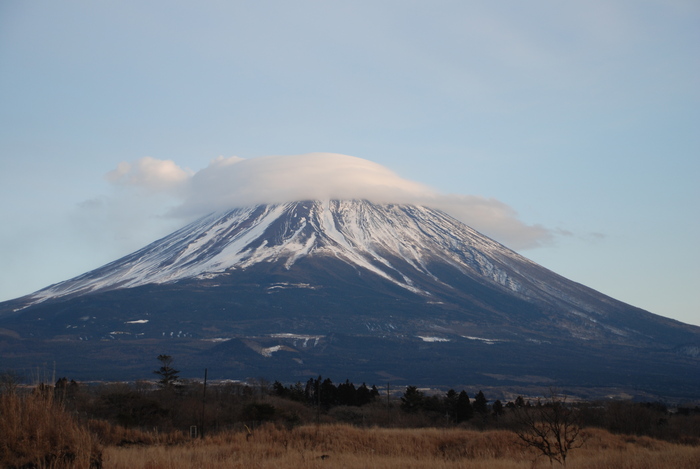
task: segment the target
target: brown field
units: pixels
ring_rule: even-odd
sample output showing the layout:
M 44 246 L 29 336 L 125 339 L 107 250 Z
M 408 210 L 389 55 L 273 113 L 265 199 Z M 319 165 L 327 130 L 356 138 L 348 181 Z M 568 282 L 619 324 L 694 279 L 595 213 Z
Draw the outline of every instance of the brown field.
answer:
M 359 428 L 341 425 L 306 426 L 284 431 L 271 425 L 257 429 L 248 439 L 245 432 L 228 433 L 175 445 L 138 445 L 123 447 L 109 446 L 104 449 L 104 468 L 125 469 L 246 468 L 373 468 L 384 469 L 433 468 L 437 469 L 470 468 L 508 469 L 542 467 L 550 467 L 549 461 L 523 448 L 514 433 L 507 431 L 475 431 L 456 429 L 401 429 Z M 571 452 L 567 467 L 594 469 L 669 469 L 695 469 L 700 467 L 700 447 L 684 446 L 643 437 L 613 435 L 604 430 L 588 429 L 584 446 Z
M 55 469 L 64 468 L 87 469 L 284 468 L 475 468 L 504 469 L 550 467 L 549 460 L 524 447 L 513 431 L 501 429 L 437 428 L 395 428 L 363 427 L 333 423 L 300 425 L 292 428 L 273 423 L 262 424 L 249 433 L 245 427 L 224 430 L 196 440 L 177 430 L 150 432 L 135 428 L 126 428 L 103 420 L 85 419 L 69 411 L 47 390 L 38 389 L 29 394 L 19 395 L 12 393 L 0 394 L 0 469 Z M 700 447 L 695 440 L 685 445 L 643 436 L 620 435 L 598 428 L 583 429 L 583 446 L 571 450 L 567 463 L 568 468 L 613 469 L 697 469 L 700 465 Z

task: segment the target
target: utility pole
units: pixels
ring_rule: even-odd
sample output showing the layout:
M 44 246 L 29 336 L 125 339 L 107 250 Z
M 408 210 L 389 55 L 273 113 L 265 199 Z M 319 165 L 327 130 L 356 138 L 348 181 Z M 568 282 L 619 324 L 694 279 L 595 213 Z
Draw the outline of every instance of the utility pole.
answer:
M 316 420 L 317 426 L 320 425 L 320 421 L 321 401 L 321 377 L 320 374 L 317 383 L 317 416 Z
M 205 415 L 206 398 L 207 376 L 208 370 L 209 369 L 205 368 L 203 388 L 202 410 L 201 417 L 201 426 L 200 437 L 204 439 Z
M 391 382 L 387 381 L 387 392 L 386 390 L 387 396 L 387 418 L 388 422 L 392 422 L 392 414 L 390 404 L 390 383 Z

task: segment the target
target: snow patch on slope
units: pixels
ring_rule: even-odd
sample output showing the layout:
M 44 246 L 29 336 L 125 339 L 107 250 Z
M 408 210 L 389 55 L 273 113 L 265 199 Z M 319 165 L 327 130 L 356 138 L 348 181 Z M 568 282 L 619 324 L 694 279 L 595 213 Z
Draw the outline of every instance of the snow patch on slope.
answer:
M 416 336 L 421 339 L 425 342 L 450 342 L 450 339 L 432 336 Z

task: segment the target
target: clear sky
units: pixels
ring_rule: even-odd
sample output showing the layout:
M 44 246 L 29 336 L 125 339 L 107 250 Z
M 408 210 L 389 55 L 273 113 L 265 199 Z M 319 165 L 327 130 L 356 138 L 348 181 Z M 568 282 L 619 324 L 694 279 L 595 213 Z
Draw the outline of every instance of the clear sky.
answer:
M 651 312 L 700 326 L 700 4 L 697 0 L 621 1 L 336 1 L 5 1 L 0 2 L 0 300 L 10 299 L 82 273 L 137 249 L 185 223 L 184 209 L 201 193 L 211 190 L 204 177 L 228 162 L 263 168 L 261 156 L 327 152 L 351 155 L 405 187 L 429 188 L 472 225 L 555 272 Z M 304 182 L 303 171 L 296 167 L 288 176 Z M 251 178 L 248 187 L 267 189 Z M 244 187 L 240 176 L 229 184 Z

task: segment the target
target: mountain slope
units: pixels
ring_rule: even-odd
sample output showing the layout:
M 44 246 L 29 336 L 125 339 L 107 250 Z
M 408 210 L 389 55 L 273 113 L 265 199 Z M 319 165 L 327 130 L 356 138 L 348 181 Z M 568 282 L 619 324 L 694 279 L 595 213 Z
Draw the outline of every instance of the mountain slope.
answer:
M 239 209 L 206 217 L 131 255 L 74 279 L 36 293 L 32 296 L 38 300 L 110 288 L 127 288 L 146 284 L 171 282 L 200 275 L 221 273 L 228 269 L 243 269 L 259 262 L 283 262 L 287 269 L 304 256 L 334 256 L 360 268 L 368 270 L 409 290 L 418 292 L 408 275 L 416 273 L 433 277 L 425 262 L 439 260 L 466 271 L 473 270 L 515 290 L 519 287 L 511 282 L 505 272 L 482 254 L 494 254 L 495 259 L 517 258 L 522 264 L 528 261 L 440 212 L 422 207 L 410 206 L 381 206 L 362 201 L 327 201 L 322 202 L 303 202 Z M 406 269 L 402 272 L 390 262 L 397 258 Z
M 5 330 L 3 356 L 30 343 L 39 350 L 52 350 L 50 343 L 60 340 L 68 361 L 81 348 L 103 354 L 100 342 L 120 343 L 118 356 L 133 362 L 135 353 L 161 353 L 163 348 L 178 345 L 189 349 L 193 367 L 203 366 L 216 355 L 222 372 L 279 378 L 346 370 L 367 377 L 391 376 L 428 384 L 446 384 L 468 378 L 454 376 L 454 363 L 475 366 L 465 357 L 480 356 L 482 361 L 472 373 L 481 380 L 499 381 L 492 376 L 539 376 L 545 381 L 568 379 L 573 384 L 606 385 L 605 375 L 633 388 L 646 379 L 649 391 L 679 378 L 678 393 L 699 383 L 698 378 L 678 377 L 698 368 L 699 329 L 631 307 L 551 272 L 442 213 L 426 207 L 326 200 L 248 207 L 210 215 L 130 255 L 78 277 L 0 305 L 0 337 Z M 538 358 L 531 364 L 508 362 L 512 353 Z M 143 370 L 144 364 L 120 364 L 117 369 Z M 18 354 L 15 362 L 29 365 L 26 355 Z M 645 371 L 644 363 L 668 370 Z M 351 343 L 364 344 L 367 350 L 352 350 Z

